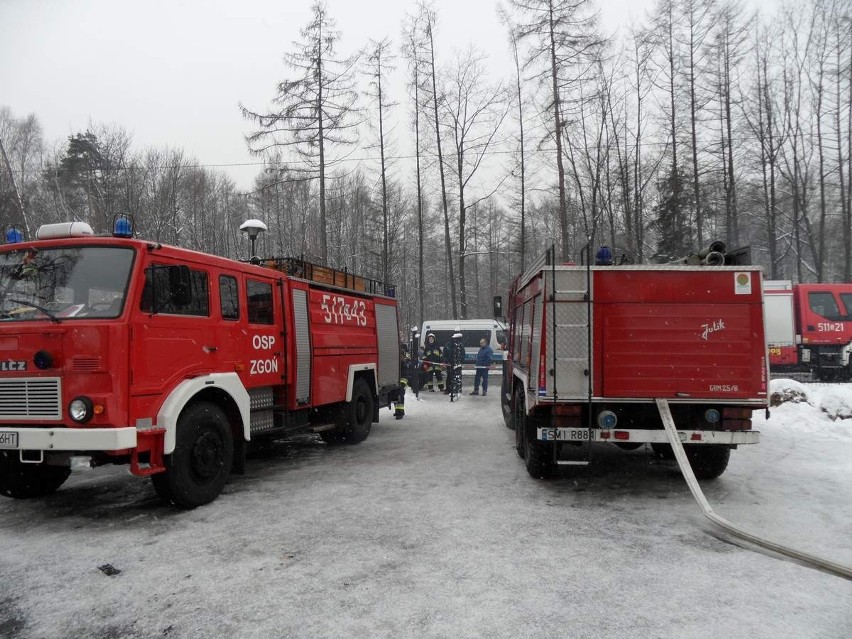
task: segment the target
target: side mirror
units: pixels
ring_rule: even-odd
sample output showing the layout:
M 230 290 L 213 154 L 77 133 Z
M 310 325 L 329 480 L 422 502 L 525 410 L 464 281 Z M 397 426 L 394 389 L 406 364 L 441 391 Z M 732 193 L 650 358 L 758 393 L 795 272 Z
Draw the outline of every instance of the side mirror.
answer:
M 502 296 L 495 296 L 493 299 L 493 316 L 495 319 L 502 320 L 504 317 L 502 303 Z
M 169 292 L 172 303 L 178 306 L 188 306 L 192 301 L 191 273 L 189 267 L 185 265 L 173 265 L 168 267 Z

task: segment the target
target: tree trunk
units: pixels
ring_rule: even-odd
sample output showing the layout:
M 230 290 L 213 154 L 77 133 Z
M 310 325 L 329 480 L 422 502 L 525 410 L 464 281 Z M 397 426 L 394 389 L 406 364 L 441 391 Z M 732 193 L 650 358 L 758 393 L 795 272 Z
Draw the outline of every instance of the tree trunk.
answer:
M 458 309 L 456 297 L 456 286 L 452 258 L 452 252 L 449 221 L 443 157 L 442 153 L 437 94 L 435 62 L 434 53 L 434 44 L 431 21 L 427 24 L 427 33 L 430 44 L 430 65 L 435 126 L 440 176 L 444 222 L 444 229 L 447 267 L 449 276 L 450 298 L 453 319 L 458 319 Z
M 562 121 L 557 76 L 556 42 L 553 0 L 549 0 L 549 22 L 550 56 L 553 98 L 554 121 L 555 133 L 557 167 L 558 171 L 559 205 L 559 218 L 562 248 L 562 259 L 567 262 L 570 258 L 569 236 L 565 182 L 565 174 L 562 157 Z

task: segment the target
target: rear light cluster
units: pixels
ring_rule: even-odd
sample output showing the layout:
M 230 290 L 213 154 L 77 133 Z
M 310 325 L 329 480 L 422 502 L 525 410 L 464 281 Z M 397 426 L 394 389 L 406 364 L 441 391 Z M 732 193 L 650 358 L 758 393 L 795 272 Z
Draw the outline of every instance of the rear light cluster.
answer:
M 751 430 L 752 426 L 751 420 L 753 409 L 740 407 L 727 407 L 722 409 L 722 416 L 723 418 L 721 426 L 723 430 L 734 431 Z
M 600 432 L 600 440 L 611 440 L 628 441 L 630 438 L 630 431 L 612 430 L 604 430 Z

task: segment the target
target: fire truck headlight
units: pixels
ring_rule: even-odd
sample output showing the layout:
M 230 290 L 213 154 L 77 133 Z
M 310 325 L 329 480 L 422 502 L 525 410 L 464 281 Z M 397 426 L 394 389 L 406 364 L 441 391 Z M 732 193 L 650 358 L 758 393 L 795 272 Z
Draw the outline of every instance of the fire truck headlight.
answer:
M 712 408 L 706 410 L 704 414 L 704 418 L 708 423 L 713 424 L 717 423 L 720 419 L 721 416 L 718 410 Z
M 88 397 L 82 396 L 78 396 L 71 401 L 68 408 L 69 415 L 73 421 L 80 423 L 86 423 L 93 417 L 93 402 Z
M 37 368 L 42 370 L 50 368 L 53 366 L 53 358 L 50 353 L 44 350 L 40 350 L 33 356 L 33 363 Z

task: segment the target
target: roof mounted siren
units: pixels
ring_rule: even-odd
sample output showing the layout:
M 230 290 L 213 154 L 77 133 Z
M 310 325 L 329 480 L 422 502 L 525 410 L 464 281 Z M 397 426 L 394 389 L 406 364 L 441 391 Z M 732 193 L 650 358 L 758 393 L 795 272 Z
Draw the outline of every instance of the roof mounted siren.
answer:
M 7 229 L 5 233 L 5 244 L 14 244 L 23 242 L 23 236 L 22 232 L 18 229 L 13 226 Z
M 614 261 L 612 253 L 611 248 L 605 245 L 599 247 L 596 253 L 595 260 L 595 266 L 612 266 Z
M 135 223 L 132 216 L 128 214 L 120 213 L 114 216 L 113 221 L 113 236 L 120 238 L 132 238 L 134 234 Z

